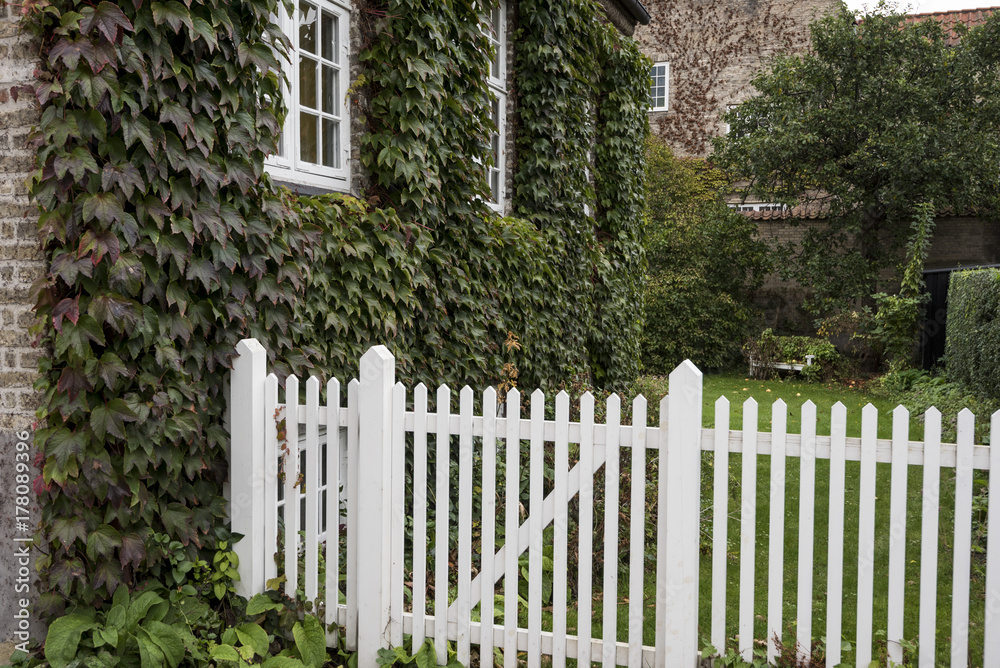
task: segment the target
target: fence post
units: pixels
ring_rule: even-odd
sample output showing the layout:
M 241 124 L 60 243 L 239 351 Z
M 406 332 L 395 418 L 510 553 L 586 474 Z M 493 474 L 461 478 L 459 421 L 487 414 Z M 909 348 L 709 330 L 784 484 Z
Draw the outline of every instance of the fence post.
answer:
M 248 598 L 264 590 L 264 528 L 265 524 L 263 487 L 264 463 L 264 384 L 266 372 L 266 351 L 257 339 L 243 339 L 235 346 L 239 356 L 234 358 L 231 376 L 229 401 L 230 423 L 229 479 L 230 483 L 229 505 L 232 530 L 245 536 L 232 547 L 239 558 L 238 571 L 241 579 L 236 583 L 237 593 Z
M 389 645 L 388 627 L 390 618 L 390 548 L 391 415 L 391 395 L 395 380 L 394 356 L 383 346 L 374 346 L 361 358 L 359 374 L 359 409 L 358 486 L 353 500 L 357 508 L 358 528 L 356 545 L 348 547 L 357 554 L 358 638 L 358 668 L 376 668 L 378 650 Z
M 666 481 L 666 542 L 656 548 L 665 552 L 664 570 L 658 574 L 665 584 L 663 637 L 656 639 L 658 645 L 662 644 L 666 666 L 696 667 L 698 658 L 698 596 L 701 440 L 702 418 L 702 374 L 690 360 L 685 360 L 669 375 L 669 397 L 666 430 L 667 435 L 665 477 Z M 661 413 L 661 430 L 664 417 Z

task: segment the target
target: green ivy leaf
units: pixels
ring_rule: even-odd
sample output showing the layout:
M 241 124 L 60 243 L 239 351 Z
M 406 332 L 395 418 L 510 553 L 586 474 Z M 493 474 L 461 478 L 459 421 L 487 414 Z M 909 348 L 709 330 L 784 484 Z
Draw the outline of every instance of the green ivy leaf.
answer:
M 113 193 L 98 193 L 83 199 L 82 207 L 83 219 L 85 222 L 95 218 L 101 222 L 108 224 L 122 220 L 124 213 L 121 203 Z
M 119 532 L 108 524 L 101 524 L 87 537 L 86 548 L 88 558 L 93 561 L 110 557 L 115 549 L 121 546 L 121 538 Z

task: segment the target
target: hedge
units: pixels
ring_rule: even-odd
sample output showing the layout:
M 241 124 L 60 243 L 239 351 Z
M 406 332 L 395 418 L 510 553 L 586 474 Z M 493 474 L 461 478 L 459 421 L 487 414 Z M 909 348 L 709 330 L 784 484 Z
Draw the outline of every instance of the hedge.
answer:
M 979 396 L 989 399 L 1000 399 L 1000 269 L 980 269 L 952 272 L 949 283 L 946 340 L 947 373 L 949 380 L 963 384 Z

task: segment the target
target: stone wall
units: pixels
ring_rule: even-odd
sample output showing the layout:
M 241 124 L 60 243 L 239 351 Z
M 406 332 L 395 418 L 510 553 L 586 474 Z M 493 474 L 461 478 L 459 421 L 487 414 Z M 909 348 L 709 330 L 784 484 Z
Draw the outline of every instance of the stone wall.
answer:
M 14 616 L 21 609 L 20 601 L 31 594 L 31 586 L 25 587 L 24 575 L 15 552 L 16 539 L 30 537 L 40 516 L 37 507 L 32 507 L 27 530 L 15 516 L 16 494 L 16 454 L 20 437 L 31 433 L 38 399 L 32 389 L 41 352 L 32 347 L 28 330 L 33 320 L 29 291 L 31 284 L 45 273 L 46 265 L 36 235 L 37 214 L 27 198 L 26 178 L 34 165 L 34 155 L 26 146 L 27 135 L 40 116 L 32 94 L 13 96 L 11 88 L 32 83 L 38 48 L 19 31 L 20 7 L 8 5 L 0 6 L 0 490 L 0 506 L 4 509 L 0 521 L 0 608 L 0 640 L 21 640 L 15 634 L 20 626 Z
M 723 134 L 726 129 L 719 116 L 730 107 L 748 98 L 754 91 L 749 82 L 775 54 L 783 52 L 803 52 L 809 45 L 809 23 L 837 9 L 840 0 L 719 0 L 709 3 L 698 0 L 644 0 L 651 17 L 650 25 L 637 27 L 635 36 L 645 54 L 655 62 L 669 62 L 668 111 L 650 113 L 651 130 L 666 140 L 677 156 L 706 157 L 711 151 L 711 138 Z

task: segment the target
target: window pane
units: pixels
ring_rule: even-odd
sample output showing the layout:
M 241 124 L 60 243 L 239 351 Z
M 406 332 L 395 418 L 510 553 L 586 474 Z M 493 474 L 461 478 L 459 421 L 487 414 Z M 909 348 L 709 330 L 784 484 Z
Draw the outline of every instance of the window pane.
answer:
M 317 108 L 316 74 L 317 62 L 311 59 L 300 55 L 299 64 L 299 104 L 315 109 Z
M 323 104 L 322 111 L 326 113 L 340 116 L 339 105 L 339 100 L 338 71 L 334 68 L 327 65 L 323 65 L 322 96 Z
M 495 49 L 495 53 L 491 65 L 491 69 L 490 76 L 499 79 L 501 70 L 500 63 L 504 54 L 501 53 L 500 44 L 501 15 L 500 8 L 495 8 L 491 14 L 492 30 L 491 41 Z
M 316 46 L 316 25 L 318 16 L 316 7 L 306 2 L 301 2 L 299 10 L 299 50 L 315 54 L 317 53 Z
M 312 114 L 300 112 L 300 159 L 306 162 L 317 163 L 317 126 L 319 121 L 318 117 Z
M 492 168 L 490 171 L 490 184 L 493 202 L 500 204 L 500 171 Z
M 321 46 L 323 58 L 331 61 L 338 62 L 339 50 L 338 46 L 339 34 L 337 17 L 324 10 L 322 14 L 321 36 L 322 44 Z
M 340 136 L 339 129 L 340 125 L 338 121 L 327 119 L 323 119 L 322 123 L 323 137 L 323 165 L 329 167 L 336 168 L 340 168 Z

